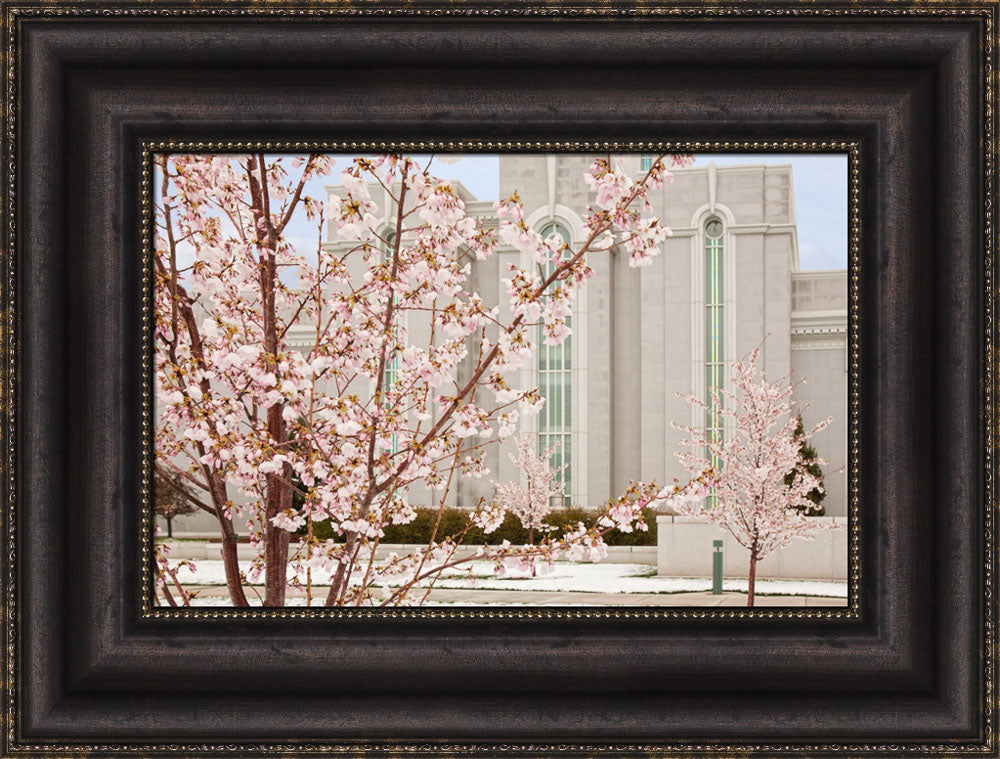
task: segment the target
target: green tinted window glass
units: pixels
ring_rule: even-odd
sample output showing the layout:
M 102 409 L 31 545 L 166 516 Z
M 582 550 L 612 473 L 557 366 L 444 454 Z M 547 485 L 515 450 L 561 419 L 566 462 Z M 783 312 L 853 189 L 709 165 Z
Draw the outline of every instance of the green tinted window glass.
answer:
M 571 462 L 572 414 L 571 406 L 572 390 L 571 357 L 573 335 L 569 336 L 557 346 L 545 345 L 543 336 L 539 327 L 538 339 L 538 382 L 539 392 L 546 402 L 538 419 L 538 446 L 540 451 L 557 445 L 549 464 L 556 468 Z M 567 246 L 566 253 L 570 254 L 571 237 L 567 227 L 557 222 L 550 222 L 539 228 L 539 234 L 546 240 L 556 235 Z M 567 504 L 571 496 L 571 467 L 567 466 L 559 475 L 564 487 L 564 499 Z M 543 266 L 543 277 L 551 274 L 555 267 L 551 262 Z M 572 330 L 572 316 L 566 321 Z M 555 508 L 562 503 L 554 503 Z
M 393 343 L 390 347 L 391 352 L 387 355 L 383 373 L 383 387 L 388 388 L 395 384 L 398 375 L 399 361 L 399 353 L 397 344 Z M 391 261 L 395 243 L 395 230 L 389 230 L 382 235 L 384 242 L 382 247 L 381 262 L 388 265 Z M 397 435 L 392 435 L 391 453 L 396 453 L 398 449 Z M 394 323 L 390 326 L 395 330 L 396 324 Z
M 724 318 L 723 267 L 724 262 L 723 237 L 723 224 L 717 219 L 710 219 L 705 226 L 705 279 L 706 283 L 705 304 L 705 402 L 707 406 L 705 422 L 707 440 L 715 443 L 723 441 L 723 418 L 721 414 L 723 399 L 720 391 L 724 386 L 723 328 Z M 706 451 L 706 456 L 714 467 L 720 466 L 720 461 L 710 451 Z M 717 497 L 711 493 L 707 499 L 709 508 L 714 506 Z

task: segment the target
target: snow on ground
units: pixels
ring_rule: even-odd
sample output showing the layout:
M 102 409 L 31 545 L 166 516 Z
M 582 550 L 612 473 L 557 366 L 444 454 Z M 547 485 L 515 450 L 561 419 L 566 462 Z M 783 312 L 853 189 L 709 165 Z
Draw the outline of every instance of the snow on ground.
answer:
M 494 577 L 492 562 L 471 562 L 472 578 L 467 565 L 464 570 L 444 574 L 435 584 L 435 588 L 612 593 L 664 593 L 705 592 L 711 590 L 711 579 L 649 576 L 656 568 L 643 564 L 626 564 L 557 562 L 551 572 L 533 577 L 525 573 L 512 571 L 504 578 Z M 835 598 L 847 598 L 847 584 L 841 581 L 783 580 L 757 579 L 756 590 L 757 595 L 816 596 Z M 226 581 L 221 560 L 198 560 L 195 574 L 183 566 L 177 571 L 178 578 L 184 586 L 223 586 Z M 746 579 L 726 579 L 722 589 L 732 592 L 747 592 Z M 329 584 L 329 573 L 319 570 L 312 570 L 312 585 L 317 586 Z M 250 562 L 240 562 L 241 569 L 249 572 Z M 296 599 L 289 599 L 289 605 L 294 605 Z M 304 572 L 299 578 L 304 583 Z

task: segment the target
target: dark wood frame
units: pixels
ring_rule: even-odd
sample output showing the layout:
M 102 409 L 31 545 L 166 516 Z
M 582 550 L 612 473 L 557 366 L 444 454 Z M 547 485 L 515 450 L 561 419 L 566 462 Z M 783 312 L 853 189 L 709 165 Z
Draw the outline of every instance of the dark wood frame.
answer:
M 997 754 L 995 220 L 997 3 L 948 1 L 931 6 L 782 4 L 601 6 L 171 3 L 1 1 L 4 24 L 3 386 L 5 451 L 3 756 L 342 754 L 779 755 Z M 142 206 L 143 141 L 214 141 L 231 150 L 242 141 L 440 141 L 519 150 L 528 142 L 716 140 L 759 144 L 789 135 L 803 141 L 848 140 L 860 145 L 861 271 L 857 318 L 861 465 L 857 472 L 861 582 L 855 614 L 654 612 L 351 616 L 225 615 L 155 618 L 142 614 L 140 529 L 143 471 Z

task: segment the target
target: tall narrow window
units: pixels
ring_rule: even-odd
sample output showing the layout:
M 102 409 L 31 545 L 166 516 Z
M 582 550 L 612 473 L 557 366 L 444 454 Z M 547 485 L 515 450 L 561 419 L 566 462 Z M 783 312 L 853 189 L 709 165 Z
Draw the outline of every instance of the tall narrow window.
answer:
M 705 367 L 706 437 L 714 444 L 723 440 L 723 418 L 721 414 L 723 399 L 720 392 L 724 385 L 723 326 L 724 321 L 723 278 L 723 224 L 717 219 L 710 219 L 705 226 L 705 273 L 706 287 L 705 306 L 706 310 L 705 329 Z M 711 464 L 716 467 L 721 466 L 718 458 L 707 452 Z M 708 508 L 714 507 L 717 497 L 711 493 L 707 500 Z
M 653 156 L 648 154 L 643 154 L 640 158 L 640 172 L 648 172 L 652 166 Z
M 538 342 L 538 375 L 539 393 L 546 400 L 538 419 L 539 450 L 543 451 L 552 446 L 557 446 L 550 460 L 550 464 L 554 469 L 565 465 L 559 476 L 563 486 L 563 498 L 566 503 L 570 502 L 572 481 L 572 415 L 571 411 L 572 391 L 572 334 L 557 346 L 547 346 L 539 331 Z M 549 222 L 540 231 L 541 237 L 548 239 L 555 235 L 568 245 L 571 241 L 568 229 L 556 222 Z M 549 263 L 544 267 L 543 276 L 551 275 L 555 264 Z M 572 316 L 568 316 L 567 325 L 572 328 Z M 563 505 L 555 502 L 556 507 Z
M 388 389 L 396 382 L 398 373 L 398 355 L 399 355 L 395 338 L 390 344 L 383 372 L 383 388 Z M 395 230 L 389 230 L 383 235 L 384 243 L 381 257 L 382 263 L 391 266 L 392 259 L 395 243 Z M 395 453 L 399 450 L 397 436 L 393 434 L 392 441 L 391 453 Z M 396 338 L 396 322 L 394 318 L 390 328 Z

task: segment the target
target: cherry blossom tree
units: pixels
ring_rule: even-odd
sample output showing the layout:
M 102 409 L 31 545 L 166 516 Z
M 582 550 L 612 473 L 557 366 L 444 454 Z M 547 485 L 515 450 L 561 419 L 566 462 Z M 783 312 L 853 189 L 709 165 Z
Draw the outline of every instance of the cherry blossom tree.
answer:
M 534 530 L 545 530 L 544 518 L 552 511 L 551 498 L 563 492 L 563 485 L 559 478 L 566 465 L 554 468 L 549 463 L 558 446 L 556 445 L 536 454 L 534 442 L 531 437 L 524 435 L 517 440 L 517 451 L 508 456 L 521 474 L 522 482 L 497 483 L 496 488 L 496 497 L 509 511 L 515 515 L 529 532 L 528 544 L 533 543 Z
M 813 472 L 812 465 L 826 463 L 818 459 L 806 459 L 803 455 L 803 442 L 830 424 L 831 419 L 822 420 L 810 429 L 797 432 L 798 416 L 793 414 L 793 385 L 788 375 L 770 384 L 756 365 L 759 354 L 757 347 L 745 361 L 731 363 L 733 392 L 718 390 L 713 392 L 712 403 L 722 416 L 732 420 L 735 434 L 722 440 L 700 428 L 677 425 L 692 436 L 683 442 L 693 449 L 676 454 L 683 467 L 696 477 L 685 485 L 677 484 L 671 493 L 662 498 L 678 513 L 697 516 L 725 529 L 750 552 L 748 579 L 748 606 L 753 606 L 757 563 L 776 549 L 788 545 L 794 537 L 810 539 L 817 530 L 839 526 L 806 517 L 814 505 L 808 496 L 816 490 L 822 491 L 822 482 Z M 699 399 L 687 396 L 688 402 L 706 411 L 709 407 Z M 706 503 L 708 495 L 714 496 L 712 506 Z
M 587 258 L 620 250 L 634 267 L 650 264 L 670 230 L 651 215 L 647 194 L 670 179 L 666 165 L 687 165 L 690 156 L 660 156 L 642 177 L 632 180 L 612 157 L 596 158 L 585 177 L 596 198 L 584 215 L 585 241 L 573 250 L 559 238 L 544 239 L 526 224 L 517 193 L 495 203 L 499 226 L 493 231 L 468 214 L 459 193 L 410 156 L 392 155 L 352 159 L 339 178 L 344 191 L 323 203 L 305 192 L 310 180 L 331 173 L 334 159 L 320 154 L 299 157 L 254 155 L 164 155 L 157 158 L 160 180 L 156 202 L 155 289 L 156 386 L 158 407 L 155 466 L 194 487 L 198 504 L 218 522 L 230 603 L 248 606 L 245 588 L 263 574 L 266 606 L 283 606 L 286 589 L 325 573 L 329 580 L 326 605 L 394 605 L 423 603 L 439 577 L 471 561 L 491 562 L 497 571 L 549 565 L 560 557 L 602 556 L 604 534 L 611 529 L 645 529 L 641 511 L 661 490 L 653 483 L 634 483 L 605 508 L 595 528 L 579 527 L 525 546 L 499 545 L 459 551 L 463 538 L 475 524 L 490 534 L 517 504 L 483 499 L 470 507 L 468 527 L 453 535 L 433 535 L 427 546 L 406 555 L 375 559 L 385 526 L 415 518 L 407 493 L 418 486 L 434 493 L 440 514 L 459 479 L 488 477 L 484 450 L 518 431 L 521 416 L 536 413 L 544 402 L 536 388 L 512 388 L 506 378 L 532 359 L 536 336 L 554 346 L 570 335 L 567 320 L 578 291 L 593 274 Z M 490 258 L 500 246 L 514 247 L 531 266 L 507 265 L 506 308 L 488 307 L 468 286 L 471 261 Z M 290 220 L 299 213 L 316 224 L 315 246 L 294 246 L 286 234 Z M 245 575 L 237 562 L 235 524 L 242 520 L 258 553 Z M 328 521 L 335 539 L 315 539 L 312 525 Z M 288 333 L 309 333 L 309 348 L 291 348 Z M 323 224 L 328 224 L 338 244 L 323 245 Z M 292 543 L 290 535 L 307 526 L 306 538 Z
M 497 483 L 496 488 L 496 497 L 510 512 L 514 514 L 528 531 L 528 543 L 533 545 L 535 530 L 543 531 L 549 529 L 543 520 L 552 511 L 551 498 L 563 492 L 563 485 L 558 476 L 567 466 L 550 467 L 550 462 L 559 444 L 550 447 L 540 453 L 536 453 L 533 440 L 525 435 L 518 439 L 516 452 L 509 455 L 511 461 L 518 469 L 524 482 Z

